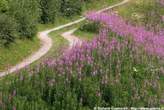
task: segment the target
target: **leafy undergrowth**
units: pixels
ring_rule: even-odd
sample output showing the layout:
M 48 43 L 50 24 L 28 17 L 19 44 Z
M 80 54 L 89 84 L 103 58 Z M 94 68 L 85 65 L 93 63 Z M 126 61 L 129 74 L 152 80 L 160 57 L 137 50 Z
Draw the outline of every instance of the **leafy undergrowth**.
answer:
M 21 61 L 28 56 L 37 50 L 40 46 L 40 40 L 39 42 L 38 38 L 35 38 L 32 40 L 25 39 L 21 40 L 16 40 L 15 43 L 12 44 L 8 47 L 0 47 L 0 71 L 1 71 L 8 68 L 9 67 L 14 65 Z
M 16 75 L 16 77 L 6 77 L 0 84 L 0 92 L 1 90 L 0 99 L 0 105 L 1 109 L 34 110 L 40 109 L 41 110 L 92 110 L 95 106 L 104 107 L 161 107 L 164 105 L 163 101 L 164 95 L 163 93 L 164 89 L 163 82 L 164 84 L 164 79 L 163 56 L 156 54 L 151 54 L 144 49 L 144 44 L 137 45 L 133 34 L 129 33 L 130 30 L 121 30 L 121 33 L 119 30 L 122 26 L 126 29 L 131 26 L 128 24 L 124 24 L 123 20 L 119 17 L 115 15 L 101 14 L 92 13 L 87 16 L 90 20 L 98 21 L 104 24 L 100 31 L 98 36 L 89 42 L 84 42 L 81 46 L 77 45 L 71 50 L 67 52 L 61 57 L 57 59 L 50 58 L 34 69 L 30 69 Z M 142 32 L 147 33 L 143 30 L 141 31 L 136 27 L 131 27 L 132 29 L 136 29 L 138 33 Z M 161 46 L 163 50 L 163 46 L 161 45 Z M 117 22 L 113 22 L 116 20 Z

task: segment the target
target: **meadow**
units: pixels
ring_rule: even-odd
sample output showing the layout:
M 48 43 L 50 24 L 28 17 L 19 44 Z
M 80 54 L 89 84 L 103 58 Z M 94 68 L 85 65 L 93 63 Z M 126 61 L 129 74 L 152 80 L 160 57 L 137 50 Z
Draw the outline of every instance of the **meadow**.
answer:
M 49 35 L 55 36 L 54 40 L 57 44 L 57 47 L 50 51 L 49 55 L 39 64 L 33 67 L 27 68 L 23 71 L 19 71 L 12 76 L 7 76 L 0 81 L 0 109 L 5 110 L 93 110 L 94 107 L 164 107 L 164 48 L 163 17 L 162 19 L 163 13 L 162 8 L 164 5 L 162 0 L 156 1 L 152 0 L 153 6 L 150 4 L 150 0 L 138 0 L 128 3 L 129 8 L 126 6 L 119 7 L 111 11 L 99 13 L 92 11 L 88 12 L 86 15 L 87 20 L 79 25 L 75 26 L 80 28 L 73 34 L 83 40 L 82 45 L 75 45 L 72 49 L 61 54 L 60 56 L 56 54 L 56 48 L 58 50 L 62 45 L 64 49 L 67 44 L 67 42 L 59 36 L 63 31 L 59 31 L 56 35 L 55 31 Z M 136 20 L 132 17 L 134 13 L 141 13 L 141 11 L 144 18 Z M 159 14 L 154 13 L 154 10 L 146 10 L 152 8 L 156 10 L 162 10 L 160 11 L 155 11 Z M 135 12 L 131 12 L 130 7 L 134 8 Z M 153 13 L 153 17 L 148 16 L 149 13 Z M 64 30 L 65 31 L 75 27 L 71 27 Z M 155 17 L 159 19 L 158 22 L 156 21 Z M 143 1 L 141 5 L 137 3 Z

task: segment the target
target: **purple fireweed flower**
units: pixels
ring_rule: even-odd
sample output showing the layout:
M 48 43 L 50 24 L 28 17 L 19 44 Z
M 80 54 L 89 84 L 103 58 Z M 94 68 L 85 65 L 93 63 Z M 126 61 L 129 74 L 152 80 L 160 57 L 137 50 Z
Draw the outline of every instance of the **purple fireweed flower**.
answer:
M 157 56 L 164 57 L 164 35 L 161 35 L 163 34 L 157 35 L 156 33 L 149 31 L 148 31 L 143 27 L 136 27 L 126 23 L 122 18 L 117 15 L 113 13 L 100 13 L 90 12 L 86 17 L 90 20 L 97 22 L 101 22 L 102 23 L 113 32 L 117 33 L 120 36 L 126 36 L 123 38 L 128 39 L 130 37 L 132 38 L 136 45 L 137 44 L 139 46 L 143 45 L 146 51 L 150 52 L 154 52 L 151 54 L 159 55 Z M 151 51 L 150 48 L 150 47 L 153 47 Z
M 164 29 L 161 29 L 158 34 L 160 36 L 164 36 Z
M 162 5 L 164 5 L 164 0 L 158 0 L 156 1 Z

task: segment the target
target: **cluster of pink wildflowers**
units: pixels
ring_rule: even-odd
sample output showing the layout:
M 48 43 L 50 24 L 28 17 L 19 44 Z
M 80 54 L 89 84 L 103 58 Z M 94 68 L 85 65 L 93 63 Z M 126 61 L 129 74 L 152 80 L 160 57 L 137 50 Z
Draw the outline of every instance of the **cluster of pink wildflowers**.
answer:
M 97 37 L 96 37 L 90 42 L 83 42 L 82 45 L 77 45 L 69 51 L 65 53 L 64 54 L 60 59 L 55 60 L 49 59 L 46 61 L 46 65 L 47 65 L 52 68 L 55 69 L 56 72 L 63 75 L 68 75 L 67 78 L 69 78 L 73 73 L 77 73 L 79 80 L 83 78 L 85 74 L 87 65 L 88 65 L 91 67 L 90 74 L 94 76 L 101 73 L 104 73 L 102 69 L 101 69 L 103 65 L 98 64 L 98 62 L 103 61 L 106 61 L 106 63 L 110 63 L 109 62 L 108 60 L 102 60 L 105 59 L 109 59 L 109 58 L 113 51 L 114 52 L 119 51 L 128 43 L 124 42 L 120 43 L 114 38 L 110 40 L 109 39 L 108 34 L 108 30 L 106 29 L 102 29 Z M 106 80 L 105 82 L 107 82 Z
M 143 27 L 139 27 L 131 25 L 127 23 L 120 17 L 116 14 L 112 13 L 98 13 L 92 12 L 87 15 L 87 17 L 88 19 L 93 21 L 102 23 L 108 28 L 112 31 L 116 33 L 120 36 L 130 37 L 133 38 L 133 39 L 138 46 L 143 46 L 147 52 L 157 55 L 161 57 L 164 57 L 164 35 L 162 34 L 157 34 L 153 32 L 149 31 L 148 31 Z
M 156 1 L 162 5 L 164 5 L 164 0 L 158 0 Z

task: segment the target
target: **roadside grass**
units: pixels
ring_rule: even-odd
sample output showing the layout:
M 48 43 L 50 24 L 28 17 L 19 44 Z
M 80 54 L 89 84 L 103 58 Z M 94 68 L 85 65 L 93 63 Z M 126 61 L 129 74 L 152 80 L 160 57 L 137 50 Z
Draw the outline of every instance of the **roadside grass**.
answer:
M 56 33 L 57 32 L 53 32 L 48 35 L 52 38 L 53 41 L 53 45 L 54 44 L 52 48 L 45 57 L 52 57 L 56 58 L 60 56 L 64 50 L 65 49 L 66 49 L 69 44 L 67 40 L 65 40 L 61 35 L 60 37 L 60 32 Z
M 75 36 L 79 37 L 79 38 L 84 40 L 91 41 L 96 35 L 96 33 L 89 32 L 85 32 L 78 29 L 78 31 L 77 29 L 74 33 Z
M 16 40 L 16 42 L 12 44 L 8 47 L 4 48 L 6 47 L 0 47 L 0 71 L 3 71 L 4 69 L 8 69 L 7 68 L 16 64 L 19 62 L 21 62 L 24 58 L 28 56 L 38 49 L 40 47 L 40 43 L 37 37 L 36 37 L 32 40 L 25 39 L 21 40 Z

